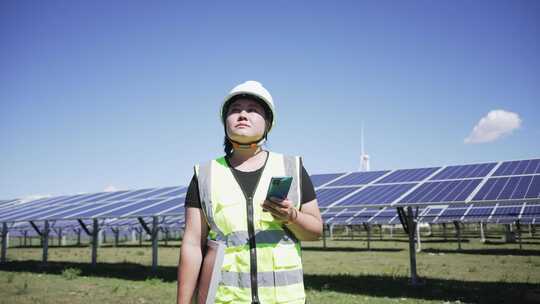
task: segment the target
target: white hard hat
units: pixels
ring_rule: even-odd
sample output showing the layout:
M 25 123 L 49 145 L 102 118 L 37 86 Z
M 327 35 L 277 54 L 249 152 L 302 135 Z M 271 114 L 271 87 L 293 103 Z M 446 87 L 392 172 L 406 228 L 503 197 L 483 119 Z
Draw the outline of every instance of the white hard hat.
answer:
M 225 112 L 229 102 L 235 97 L 240 95 L 244 95 L 252 97 L 255 97 L 257 101 L 264 103 L 266 109 L 270 111 L 271 117 L 270 125 L 268 131 L 269 131 L 275 123 L 275 109 L 272 97 L 268 91 L 257 81 L 249 80 L 234 87 L 229 93 L 224 100 L 221 106 L 220 110 L 220 114 L 222 123 L 224 123 L 226 116 Z

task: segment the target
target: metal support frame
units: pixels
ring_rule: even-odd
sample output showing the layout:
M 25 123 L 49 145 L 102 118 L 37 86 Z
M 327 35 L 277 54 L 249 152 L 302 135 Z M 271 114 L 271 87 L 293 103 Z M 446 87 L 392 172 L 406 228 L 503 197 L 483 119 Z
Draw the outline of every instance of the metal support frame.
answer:
M 56 234 L 57 232 L 58 238 L 58 246 L 61 247 L 62 245 L 62 241 L 63 231 L 62 227 L 58 227 L 60 228 L 55 229 Z
M 430 223 L 428 223 L 428 232 L 426 236 L 428 237 L 432 237 L 433 234 L 432 229 L 432 224 Z
M 417 222 L 416 227 L 416 245 L 416 252 L 420 252 L 422 251 L 421 246 L 421 239 L 420 226 Z
M 447 241 L 447 228 L 446 223 L 442 223 L 443 233 L 444 242 L 445 241 Z
M 147 234 L 151 235 L 152 233 L 151 229 L 149 228 L 147 224 L 142 217 L 138 217 L 138 220 L 142 227 L 146 232 Z
M 521 228 L 521 224 L 519 220 L 517 220 L 516 223 L 516 231 L 519 245 L 519 249 L 522 250 L 522 239 Z
M 363 223 L 363 225 L 367 233 L 367 250 L 369 251 L 371 250 L 370 246 L 371 236 L 371 228 L 370 224 L 366 223 Z
M 507 243 L 513 243 L 517 240 L 515 240 L 515 236 L 512 230 L 512 225 L 510 224 L 505 224 L 505 230 L 504 241 Z
M 82 229 L 84 230 L 86 234 L 90 236 L 91 235 L 93 234 L 89 231 L 89 230 L 87 226 L 85 224 L 81 219 L 76 220 L 78 221 Z
M 159 228 L 158 217 L 153 215 L 151 235 L 152 243 L 152 269 L 153 271 L 157 271 L 158 261 L 158 238 Z
M 169 228 L 165 227 L 167 228 L 163 228 L 162 231 L 164 231 L 165 235 L 165 240 L 164 238 L 165 244 L 165 246 L 168 246 L 168 241 L 170 232 Z
M 323 240 L 323 248 L 327 248 L 326 239 L 326 233 L 328 229 L 327 228 L 327 224 L 323 223 L 323 234 L 322 232 Z
M 29 222 L 32 227 L 36 232 L 40 237 L 42 234 L 42 233 L 37 226 L 33 221 L 29 221 Z
M 23 246 L 25 247 L 27 246 L 27 242 L 28 232 L 29 231 L 25 230 L 23 232 Z
M 417 221 L 418 211 L 418 206 L 415 213 L 410 205 L 406 207 L 398 207 L 397 210 L 400 221 L 402 224 L 403 228 L 408 235 L 409 239 L 410 266 L 410 284 L 414 286 L 421 285 L 417 274 L 416 261 L 415 238 Z
M 44 223 L 44 227 L 42 232 L 41 233 L 42 244 L 43 250 L 42 260 L 42 264 L 47 264 L 48 260 L 48 247 L 50 230 L 49 221 L 45 219 Z
M 81 231 L 82 233 L 81 229 L 77 229 L 79 228 L 75 229 L 75 231 L 77 235 L 77 241 L 76 245 L 79 246 L 81 245 Z
M 97 264 L 97 258 L 98 240 L 98 236 L 100 228 L 99 227 L 98 219 L 94 217 L 93 222 L 93 228 L 91 233 L 92 239 L 92 249 L 91 263 L 94 268 Z
M 456 230 L 456 236 L 458 244 L 458 250 L 460 251 L 462 250 L 461 239 L 461 229 L 459 221 L 455 221 L 453 222 Z
M 112 232 L 113 230 L 114 238 L 114 247 L 118 247 L 119 241 L 119 229 L 117 228 L 111 228 Z
M 2 239 L 1 246 L 0 263 L 6 263 L 7 257 L 7 236 L 8 230 L 7 223 L 3 222 L 2 224 L 2 228 L 1 235 Z
M 484 225 L 483 221 L 480 221 L 480 230 L 481 242 L 484 243 L 486 242 L 485 234 L 484 229 Z
M 153 215 L 152 220 L 152 225 L 150 228 L 141 216 L 138 219 L 142 227 L 146 233 L 150 235 L 152 244 L 152 271 L 157 271 L 158 259 L 158 244 L 159 238 L 158 240 L 159 232 L 160 228 L 159 227 L 158 217 Z M 142 230 L 140 230 L 140 244 L 142 244 Z

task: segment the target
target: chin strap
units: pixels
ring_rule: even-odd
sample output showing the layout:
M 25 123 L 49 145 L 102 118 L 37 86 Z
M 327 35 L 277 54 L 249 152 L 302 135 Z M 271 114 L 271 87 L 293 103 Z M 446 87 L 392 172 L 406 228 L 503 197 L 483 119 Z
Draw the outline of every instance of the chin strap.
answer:
M 250 150 L 255 150 L 259 147 L 260 147 L 266 142 L 267 138 L 268 131 L 266 130 L 262 137 L 258 140 L 250 143 L 240 143 L 231 139 L 228 135 L 225 128 L 225 135 L 230 142 L 232 143 L 233 147 L 233 149 Z
M 250 149 L 251 150 L 255 150 L 261 146 L 263 145 L 266 140 L 266 132 L 265 135 L 260 139 L 257 141 L 249 143 L 240 143 L 235 141 L 231 139 L 227 136 L 228 140 L 232 143 L 234 149 L 239 149 L 246 150 Z

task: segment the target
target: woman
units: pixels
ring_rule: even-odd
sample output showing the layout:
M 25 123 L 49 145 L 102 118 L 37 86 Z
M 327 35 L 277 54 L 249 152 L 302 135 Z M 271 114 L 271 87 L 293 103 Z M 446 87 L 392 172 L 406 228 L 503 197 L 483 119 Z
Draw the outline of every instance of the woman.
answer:
M 299 157 L 291 157 L 263 150 L 262 146 L 275 121 L 275 112 L 272 97 L 262 85 L 255 81 L 248 81 L 233 88 L 224 101 L 221 108 L 221 117 L 225 132 L 225 156 L 197 166 L 186 195 L 186 225 L 182 243 L 178 275 L 178 303 L 191 303 L 202 260 L 206 239 L 218 240 L 226 244 L 220 280 L 216 293 L 215 303 L 305 303 L 305 297 L 299 240 L 317 240 L 322 232 L 322 221 L 311 181 L 303 166 Z M 293 176 L 292 184 L 286 199 L 272 198 L 265 200 L 270 180 L 274 176 Z

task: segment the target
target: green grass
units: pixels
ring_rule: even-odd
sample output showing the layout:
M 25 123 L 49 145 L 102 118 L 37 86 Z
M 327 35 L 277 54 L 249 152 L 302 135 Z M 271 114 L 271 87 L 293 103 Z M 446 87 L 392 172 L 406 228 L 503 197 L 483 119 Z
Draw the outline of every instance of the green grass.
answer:
M 381 241 L 375 232 L 368 251 L 365 235 L 359 236 L 357 231 L 354 241 L 348 235 L 326 243 L 328 248 L 324 249 L 321 242 L 303 242 L 303 255 L 306 291 L 309 303 L 526 303 L 540 303 L 540 238 L 531 238 L 524 235 L 522 251 L 517 244 L 504 244 L 495 232 L 488 236 L 489 243 L 480 243 L 476 232 L 472 230 L 463 235 L 462 250 L 458 251 L 453 234 L 446 242 L 437 230 L 434 237 L 423 237 L 422 252 L 417 254 L 417 269 L 422 282 L 421 286 L 410 286 L 409 281 L 409 260 L 408 243 L 402 233 L 391 238 L 386 234 Z M 137 245 L 107 246 L 100 247 L 98 253 L 98 265 L 94 268 L 90 264 L 91 251 L 89 247 L 50 247 L 48 266 L 41 265 L 41 248 L 8 248 L 8 263 L 0 266 L 0 304 L 6 303 L 174 303 L 176 295 L 176 273 L 179 255 L 179 242 L 169 242 L 169 246 L 159 246 L 159 270 L 154 273 L 150 270 L 151 248 L 147 242 L 141 247 Z

